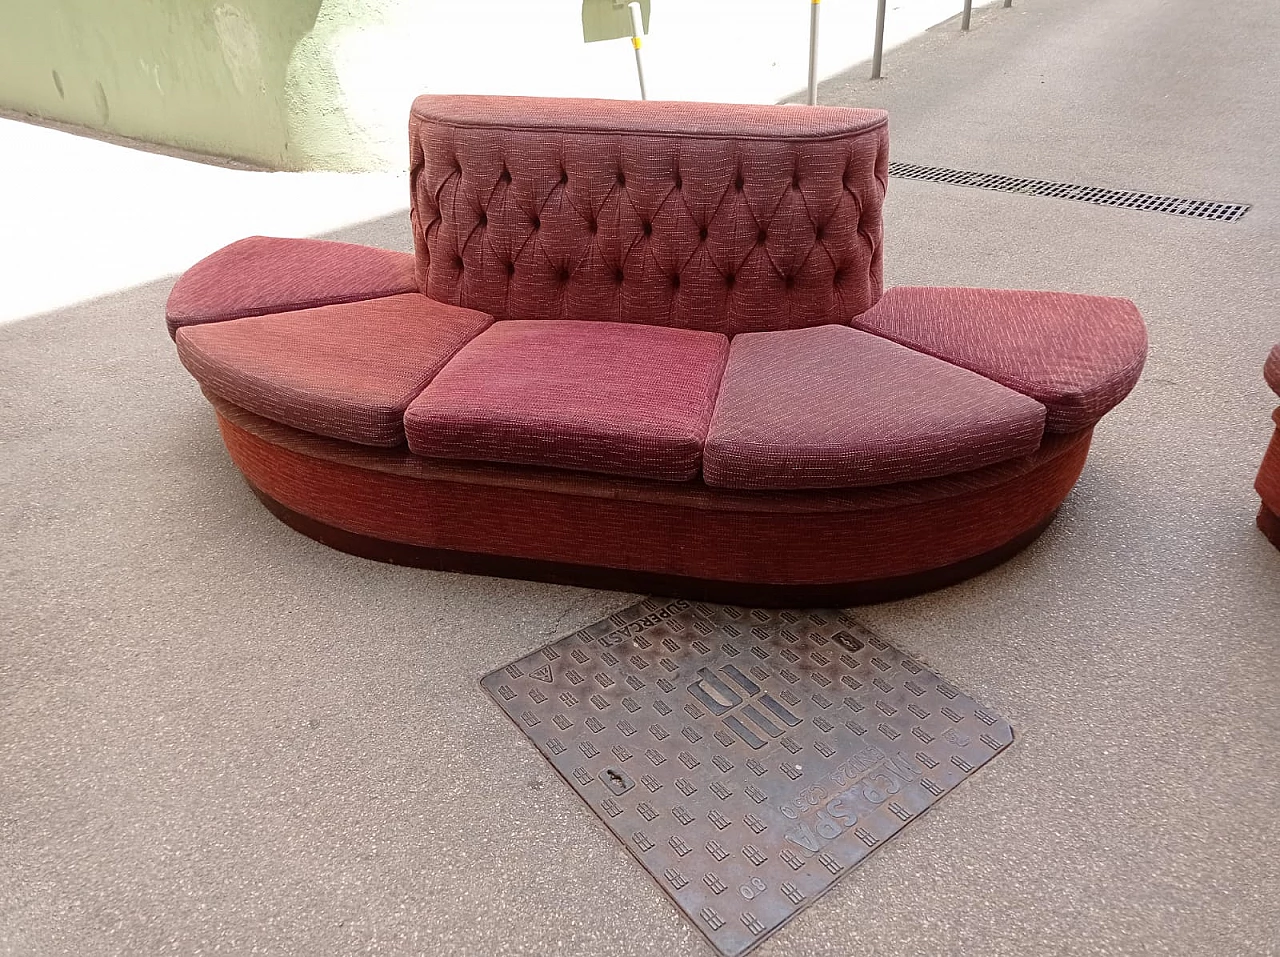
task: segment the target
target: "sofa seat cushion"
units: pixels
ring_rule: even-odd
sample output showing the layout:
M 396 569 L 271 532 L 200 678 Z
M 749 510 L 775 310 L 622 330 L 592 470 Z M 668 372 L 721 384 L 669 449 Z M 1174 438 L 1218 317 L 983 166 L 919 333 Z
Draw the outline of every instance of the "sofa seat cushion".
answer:
M 207 391 L 260 416 L 316 434 L 373 446 L 394 446 L 404 442 L 403 415 L 405 408 L 458 349 L 488 326 L 492 319 L 484 313 L 438 303 L 417 293 L 179 328 L 176 338 L 180 360 Z
M 407 409 L 405 427 L 411 451 L 430 457 L 553 467 L 658 480 L 683 481 L 697 477 L 704 442 L 728 351 L 728 340 L 722 334 L 655 326 L 574 320 L 515 320 L 498 322 L 464 348 Z
M 1056 432 L 1070 432 L 1090 427 L 1129 393 L 1138 380 L 1146 357 L 1147 341 L 1145 326 L 1135 306 L 1126 299 L 1050 292 L 924 287 L 898 287 L 889 290 L 873 308 L 855 320 L 854 325 L 975 372 L 1043 403 L 1048 410 L 1046 429 Z
M 704 477 L 707 485 L 738 489 L 812 489 L 882 485 L 964 472 L 1035 453 L 1042 439 L 1045 410 L 1039 403 L 976 374 L 870 334 L 832 325 L 803 330 L 747 334 L 735 337 L 704 452 Z
M 418 291 L 413 255 L 368 246 L 319 240 L 255 236 L 232 243 L 193 265 L 175 283 L 166 306 L 166 321 L 171 336 L 182 326 L 226 320 Z

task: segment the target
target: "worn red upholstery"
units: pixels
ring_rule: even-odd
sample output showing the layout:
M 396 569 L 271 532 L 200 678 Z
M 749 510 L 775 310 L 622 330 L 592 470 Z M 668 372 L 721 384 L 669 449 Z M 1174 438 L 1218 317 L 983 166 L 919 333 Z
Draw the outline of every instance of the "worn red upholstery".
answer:
M 899 287 L 882 296 L 882 209 L 887 177 L 887 118 L 878 110 L 431 95 L 417 99 L 410 114 L 412 256 L 324 243 L 251 238 L 198 263 L 175 287 L 167 316 L 181 356 L 215 407 L 230 454 L 268 508 L 293 527 L 334 547 L 399 563 L 751 603 L 840 605 L 905 596 L 961 580 L 1003 561 L 1043 532 L 1081 471 L 1095 421 L 1131 390 L 1145 359 L 1145 328 L 1127 300 L 1053 293 Z M 1263 522 L 1273 486 L 1280 496 L 1280 468 L 1263 470 Z
M 231 456 L 255 488 L 276 502 L 327 525 L 376 540 L 440 549 L 459 555 L 458 568 L 476 568 L 466 556 L 484 554 L 562 564 L 566 580 L 580 580 L 584 568 L 624 569 L 641 575 L 646 588 L 678 587 L 687 593 L 752 604 L 826 600 L 833 595 L 869 599 L 856 583 L 889 581 L 876 600 L 921 590 L 905 578 L 989 552 L 1049 519 L 1080 474 L 1092 433 L 1049 436 L 1034 455 L 974 471 L 925 481 L 865 489 L 764 494 L 710 489 L 700 483 L 651 482 L 570 472 L 435 461 L 402 452 L 341 445 L 251 417 L 235 409 L 219 410 L 220 426 Z M 327 540 L 343 548 L 360 549 L 341 536 Z M 534 568 L 526 573 L 556 577 L 556 569 Z M 805 586 L 841 586 L 830 592 Z
M 888 484 L 962 472 L 1034 453 L 1041 441 L 1046 410 L 1039 403 L 976 374 L 870 334 L 838 325 L 800 330 L 746 334 L 735 337 L 704 453 L 704 477 L 707 485 L 741 489 L 792 489 L 853 487 Z
M 413 257 L 408 254 L 352 244 L 316 240 L 256 236 L 240 240 L 208 256 L 187 270 L 173 287 L 166 306 L 167 325 L 171 336 L 184 326 L 418 291 Z
M 651 326 L 566 320 L 524 321 L 499 322 L 464 348 L 409 407 L 404 420 L 410 450 L 431 457 L 549 466 L 670 481 L 688 481 L 696 476 L 728 349 L 728 340 L 720 334 Z
M 572 319 L 634 322 L 735 333 L 849 322 L 876 302 L 881 292 L 881 212 L 887 177 L 887 115 L 877 110 L 461 96 L 421 96 L 411 113 L 412 216 L 421 288 L 432 298 L 485 311 L 500 319 Z
M 180 328 L 176 337 L 180 359 L 205 390 L 259 415 L 317 434 L 368 445 L 393 446 L 404 442 L 403 415 L 406 407 L 456 351 L 491 323 L 488 315 L 435 302 L 417 293 Z
M 1126 299 L 1050 292 L 929 287 L 898 287 L 888 290 L 875 307 L 857 319 L 854 325 L 980 374 L 1041 402 L 1048 410 L 1046 429 L 1066 433 L 1090 427 L 1132 390 L 1145 362 L 1147 343 L 1145 327 L 1135 306 Z
M 1259 527 L 1273 544 L 1280 549 L 1280 407 L 1273 412 L 1272 418 L 1276 425 L 1255 481 L 1255 488 L 1262 499 L 1257 521 Z M 1280 343 L 1271 350 L 1264 366 L 1264 379 L 1276 394 L 1280 396 Z

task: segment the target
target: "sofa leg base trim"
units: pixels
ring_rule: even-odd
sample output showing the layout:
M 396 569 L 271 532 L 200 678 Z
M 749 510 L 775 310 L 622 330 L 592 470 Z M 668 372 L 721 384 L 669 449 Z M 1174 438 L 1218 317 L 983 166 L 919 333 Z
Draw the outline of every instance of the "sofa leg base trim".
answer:
M 953 585 L 1000 565 L 1034 542 L 1058 515 L 1056 508 L 1040 522 L 1003 544 L 984 553 L 945 566 L 916 573 L 854 582 L 815 584 L 774 584 L 709 580 L 683 576 L 426 547 L 391 541 L 354 533 L 300 514 L 248 482 L 250 488 L 271 513 L 293 530 L 338 551 L 391 564 L 440 571 L 525 580 L 755 607 L 842 607 L 898 600 Z
M 1260 508 L 1257 518 L 1257 526 L 1274 546 L 1280 549 L 1280 517 L 1264 503 Z

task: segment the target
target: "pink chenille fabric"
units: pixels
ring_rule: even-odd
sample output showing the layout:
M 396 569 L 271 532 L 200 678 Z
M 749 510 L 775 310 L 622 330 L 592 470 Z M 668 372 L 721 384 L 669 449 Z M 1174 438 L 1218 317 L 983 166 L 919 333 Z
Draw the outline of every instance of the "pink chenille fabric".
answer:
M 184 326 L 388 296 L 418 291 L 413 255 L 355 244 L 319 240 L 254 236 L 232 243 L 190 267 L 174 285 L 166 306 L 166 321 L 171 336 Z
M 1039 403 L 979 375 L 864 332 L 833 325 L 801 330 L 745 334 L 735 337 L 704 453 L 704 477 L 707 485 L 737 489 L 810 489 L 884 485 L 968 471 L 1035 453 L 1043 435 L 1045 408 Z
M 896 287 L 887 291 L 875 307 L 855 320 L 855 326 L 972 371 L 1041 402 L 1047 409 L 1046 429 L 1057 433 L 1088 429 L 1130 392 L 1140 376 L 1148 350 L 1145 326 L 1134 304 L 1127 299 L 1053 292 L 942 287 Z
M 428 457 L 545 466 L 668 481 L 686 481 L 696 477 L 728 350 L 728 340 L 721 334 L 644 325 L 572 320 L 499 321 L 461 350 L 407 409 L 404 425 L 411 451 Z
M 507 319 L 616 321 L 725 333 L 848 323 L 878 300 L 882 283 L 882 208 L 887 180 L 887 115 L 878 110 L 502 97 L 423 96 L 414 103 L 411 116 L 411 211 L 420 284 L 428 296 Z
M 176 338 L 179 358 L 206 391 L 261 416 L 312 433 L 366 445 L 395 446 L 404 443 L 403 414 L 408 405 L 456 351 L 488 326 L 492 318 L 482 313 L 441 304 L 416 293 L 179 328 Z

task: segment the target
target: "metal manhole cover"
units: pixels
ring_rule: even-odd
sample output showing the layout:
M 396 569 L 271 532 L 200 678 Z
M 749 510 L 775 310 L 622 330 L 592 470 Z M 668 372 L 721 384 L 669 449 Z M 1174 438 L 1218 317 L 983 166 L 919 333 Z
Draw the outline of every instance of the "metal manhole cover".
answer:
M 724 955 L 743 955 L 832 887 L 836 881 L 1013 741 L 1010 724 L 949 685 L 842 612 L 768 611 L 649 599 L 544 648 L 482 679 L 487 691 L 717 950 Z

